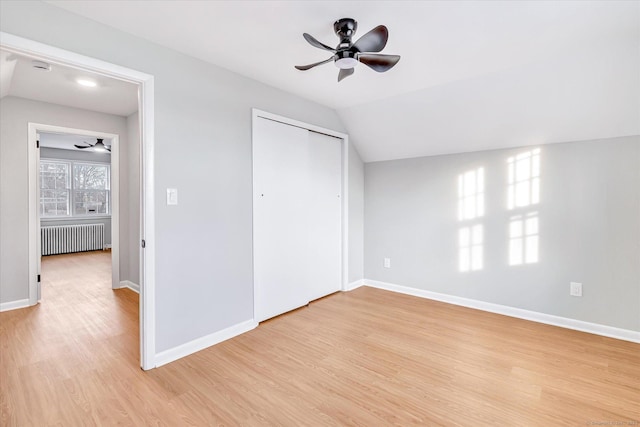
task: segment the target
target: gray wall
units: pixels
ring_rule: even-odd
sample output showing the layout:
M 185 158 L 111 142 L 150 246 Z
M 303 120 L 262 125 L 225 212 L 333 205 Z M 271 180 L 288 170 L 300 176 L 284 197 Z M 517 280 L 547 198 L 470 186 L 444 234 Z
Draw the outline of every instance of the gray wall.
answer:
M 155 75 L 156 295 L 156 351 L 163 351 L 253 318 L 251 150 L 251 107 L 257 108 L 320 126 L 344 132 L 344 128 L 333 110 L 225 70 L 78 16 L 45 3 L 3 1 L 0 5 L 0 27 L 3 31 Z M 178 188 L 179 206 L 165 206 L 167 187 Z M 26 239 L 26 226 L 11 240 Z M 15 265 L 26 265 L 26 257 Z
M 28 164 L 27 147 L 29 122 L 92 130 L 119 135 L 121 147 L 127 147 L 126 121 L 124 117 L 99 113 L 13 97 L 5 97 L 0 100 L 0 234 L 0 302 L 9 302 L 28 298 Z M 128 246 L 120 244 L 120 270 L 121 280 L 127 279 Z M 126 167 L 120 167 L 120 190 L 121 196 L 128 193 L 127 182 L 128 172 Z M 121 221 L 120 232 L 120 241 L 126 241 L 128 231 L 126 222 Z M 127 197 L 120 197 L 120 211 L 121 217 L 128 211 Z M 127 165 L 126 150 L 120 150 L 120 165 Z
M 349 251 L 348 255 L 349 259 L 348 278 L 349 283 L 355 282 L 364 278 L 364 174 L 364 165 L 353 143 L 350 143 L 349 160 L 349 199 L 348 203 L 349 215 Z
M 640 136 L 604 140 L 546 145 L 541 146 L 541 200 L 535 210 L 539 213 L 540 261 L 534 265 L 508 266 L 508 225 L 511 212 L 506 209 L 507 158 L 528 148 L 479 152 L 466 154 L 418 158 L 365 164 L 365 278 L 380 281 L 632 330 L 640 330 L 640 186 Z M 464 273 L 458 272 L 457 243 L 457 175 L 477 167 L 485 167 L 486 215 L 480 220 L 484 227 L 484 270 Z M 570 297 L 568 288 L 571 281 L 583 283 L 583 297 Z M 391 258 L 391 269 L 383 268 L 383 257 Z
M 111 163 L 111 159 L 110 154 L 98 153 L 89 151 L 69 150 L 41 147 L 40 152 L 41 159 L 51 159 L 76 160 L 106 163 Z M 102 217 L 82 219 L 78 218 L 64 219 L 57 218 L 55 219 L 41 219 L 40 226 L 53 226 L 79 224 L 95 224 L 100 223 L 105 225 L 105 244 L 111 244 L 111 221 L 110 217 Z

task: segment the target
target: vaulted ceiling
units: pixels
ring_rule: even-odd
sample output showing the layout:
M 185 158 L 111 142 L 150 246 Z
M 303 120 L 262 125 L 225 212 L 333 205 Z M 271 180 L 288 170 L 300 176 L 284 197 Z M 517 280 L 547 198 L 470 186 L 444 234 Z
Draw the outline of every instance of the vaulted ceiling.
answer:
M 578 2 L 572 1 L 457 2 L 439 1 L 134 1 L 48 1 L 54 5 L 336 109 L 364 161 L 371 161 L 526 145 L 640 134 L 640 2 L 631 1 Z M 306 31 L 325 44 L 336 45 L 338 40 L 333 33 L 332 22 L 341 17 L 354 17 L 360 26 L 356 38 L 378 24 L 389 27 L 390 37 L 384 52 L 403 56 L 397 67 L 380 75 L 359 63 L 354 75 L 337 83 L 337 68 L 330 63 L 302 73 L 293 67 L 329 58 L 330 53 L 311 47 L 301 36 Z

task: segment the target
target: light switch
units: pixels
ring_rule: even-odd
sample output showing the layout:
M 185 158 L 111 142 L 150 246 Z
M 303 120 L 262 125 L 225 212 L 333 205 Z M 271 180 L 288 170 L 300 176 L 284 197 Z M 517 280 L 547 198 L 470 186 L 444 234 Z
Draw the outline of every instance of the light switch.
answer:
M 167 188 L 167 205 L 177 205 L 178 203 L 178 196 L 177 189 L 175 188 Z

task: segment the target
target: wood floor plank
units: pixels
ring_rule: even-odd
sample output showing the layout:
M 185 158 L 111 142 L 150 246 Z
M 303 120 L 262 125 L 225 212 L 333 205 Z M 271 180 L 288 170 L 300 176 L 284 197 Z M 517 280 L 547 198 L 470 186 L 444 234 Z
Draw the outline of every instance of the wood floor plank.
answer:
M 138 295 L 127 289 L 111 290 L 110 253 L 97 252 L 45 257 L 43 261 L 43 303 L 35 307 L 0 313 L 0 426 L 136 426 L 149 425 L 172 426 L 370 426 L 584 425 L 588 423 L 632 423 L 640 421 L 640 345 L 370 288 L 331 295 L 302 308 L 262 323 L 257 329 L 157 369 L 143 373 L 139 368 Z

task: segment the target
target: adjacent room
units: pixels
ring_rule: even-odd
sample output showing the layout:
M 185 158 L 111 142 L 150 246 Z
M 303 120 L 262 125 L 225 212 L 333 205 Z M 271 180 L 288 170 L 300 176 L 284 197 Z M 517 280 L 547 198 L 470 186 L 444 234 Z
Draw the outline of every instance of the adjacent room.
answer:
M 640 423 L 640 2 L 636 1 L 423 1 L 119 1 L 1 1 L 0 6 L 0 425 L 281 425 L 285 426 L 402 425 L 634 425 Z

